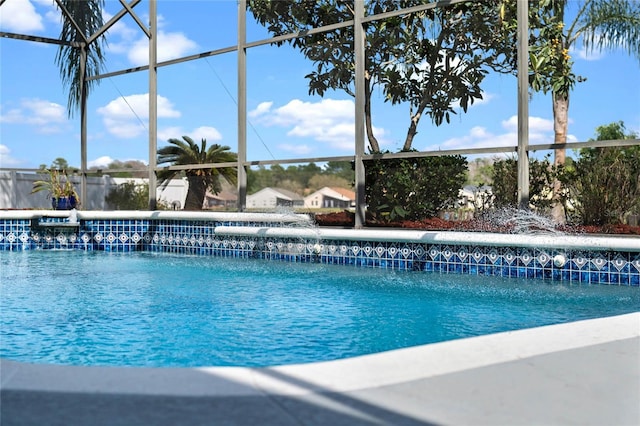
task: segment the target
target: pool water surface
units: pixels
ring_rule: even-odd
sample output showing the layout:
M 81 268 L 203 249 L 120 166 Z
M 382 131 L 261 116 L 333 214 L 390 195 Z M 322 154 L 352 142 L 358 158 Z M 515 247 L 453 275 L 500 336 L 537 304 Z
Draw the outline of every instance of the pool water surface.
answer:
M 537 280 L 382 270 L 309 263 L 301 264 L 255 260 L 145 253 L 114 254 L 76 251 L 34 251 L 1 253 L 0 357 L 19 361 L 52 364 L 140 366 L 265 366 L 324 361 L 478 335 L 633 312 L 640 309 L 639 288 L 624 286 L 571 284 Z

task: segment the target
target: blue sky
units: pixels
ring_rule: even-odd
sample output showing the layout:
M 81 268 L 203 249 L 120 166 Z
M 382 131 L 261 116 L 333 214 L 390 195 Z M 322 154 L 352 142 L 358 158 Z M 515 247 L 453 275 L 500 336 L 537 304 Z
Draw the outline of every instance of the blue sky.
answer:
M 328 92 L 324 98 L 309 96 L 306 75 L 313 70 L 312 64 L 290 46 L 249 48 L 247 104 L 250 124 L 247 132 L 248 160 L 268 160 L 353 154 L 354 101 L 343 92 Z M 79 114 L 69 120 L 66 110 L 67 96 L 54 61 L 58 47 L 40 43 L 2 38 L 0 44 L 0 167 L 36 168 L 41 164 L 49 164 L 57 157 L 63 157 L 75 166 L 80 166 L 80 131 Z M 236 53 L 231 53 L 160 68 L 158 75 L 158 147 L 163 146 L 168 138 L 179 138 L 183 135 L 229 146 L 237 152 L 236 86 Z M 583 141 L 593 137 L 597 126 L 623 120 L 628 130 L 640 133 L 640 63 L 622 51 L 588 56 L 577 50 L 572 53 L 575 73 L 588 78 L 578 85 L 570 97 L 569 141 Z M 88 107 L 88 165 L 104 166 L 114 159 L 148 161 L 147 113 L 148 73 L 144 71 L 103 79 L 90 96 Z M 484 100 L 454 117 L 451 123 L 436 127 L 425 117 L 421 122 L 414 143 L 415 149 L 424 150 L 516 145 L 516 77 L 508 75 L 490 75 L 484 83 Z M 158 4 L 159 28 L 158 54 L 161 61 L 236 45 L 237 2 L 226 0 L 197 1 L 160 0 Z M 0 9 L 0 30 L 56 38 L 60 31 L 60 17 L 51 0 L 7 0 Z M 106 73 L 147 64 L 147 40 L 131 17 L 127 16 L 108 32 Z M 385 103 L 381 92 L 373 96 L 373 123 L 382 148 L 397 151 L 402 145 L 409 123 L 409 109 L 407 105 L 392 106 Z M 534 94 L 530 103 L 530 144 L 553 142 L 552 109 L 550 95 Z M 269 35 L 249 17 L 248 40 L 260 40 Z M 144 0 L 134 9 L 145 23 L 148 18 L 148 3 Z M 121 9 L 118 1 L 106 0 L 107 19 Z

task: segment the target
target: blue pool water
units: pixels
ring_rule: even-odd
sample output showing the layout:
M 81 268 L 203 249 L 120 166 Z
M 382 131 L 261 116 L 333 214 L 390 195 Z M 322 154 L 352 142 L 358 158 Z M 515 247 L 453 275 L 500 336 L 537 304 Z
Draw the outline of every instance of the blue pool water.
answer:
M 539 281 L 423 273 L 398 272 L 314 264 L 300 264 L 238 259 L 182 256 L 145 253 L 113 254 L 90 252 L 40 251 L 1 253 L 0 356 L 26 362 L 83 365 L 170 366 L 208 366 L 213 365 L 262 366 L 330 360 L 470 336 L 632 312 L 640 309 L 640 291 L 633 287 L 573 285 Z

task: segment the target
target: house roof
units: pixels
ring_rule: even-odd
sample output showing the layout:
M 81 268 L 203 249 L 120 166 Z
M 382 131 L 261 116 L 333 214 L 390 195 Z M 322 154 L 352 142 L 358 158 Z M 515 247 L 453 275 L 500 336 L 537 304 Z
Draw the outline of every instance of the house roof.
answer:
M 325 196 L 344 201 L 355 201 L 355 192 L 343 188 L 335 187 L 324 187 L 314 192 L 305 198 L 308 198 L 316 196 L 316 194 L 321 194 Z
M 249 197 L 253 197 L 261 193 L 265 192 L 269 192 L 274 193 L 274 195 L 280 198 L 292 201 L 302 201 L 303 197 L 295 192 L 281 188 L 266 187 L 257 192 L 253 194 L 249 195 Z
M 292 191 L 280 188 L 271 188 L 275 191 L 279 193 L 292 200 L 303 200 L 302 196 Z
M 337 187 L 331 187 L 332 190 L 342 195 L 348 199 L 351 200 L 355 200 L 355 192 L 351 190 L 345 188 Z
M 237 199 L 237 195 L 231 192 L 227 191 L 221 191 L 221 192 L 217 194 L 213 194 L 213 193 L 207 191 L 206 196 L 206 198 L 210 198 L 222 201 L 236 201 Z

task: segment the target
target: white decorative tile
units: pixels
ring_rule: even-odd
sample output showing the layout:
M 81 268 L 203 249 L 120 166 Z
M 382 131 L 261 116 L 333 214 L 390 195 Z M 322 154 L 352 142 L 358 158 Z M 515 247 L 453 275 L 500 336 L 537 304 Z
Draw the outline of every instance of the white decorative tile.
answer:
M 624 259 L 620 254 L 616 255 L 612 261 L 613 266 L 619 271 L 621 271 L 627 264 L 627 262 L 625 258 Z
M 537 259 L 541 266 L 545 267 L 548 266 L 549 262 L 551 261 L 551 257 L 546 253 L 544 252 L 542 252 L 538 254 Z
M 483 259 L 484 255 L 484 252 L 477 247 L 474 247 L 471 254 L 472 258 L 477 262 L 479 262 Z
M 446 261 L 449 261 L 453 255 L 454 254 L 450 247 L 448 246 L 446 246 L 442 251 L 442 255 Z
M 440 250 L 438 246 L 433 246 L 429 249 L 428 253 L 432 260 L 435 260 L 438 256 L 440 254 Z
M 599 270 L 600 270 L 605 266 L 607 262 L 605 258 L 600 254 L 596 255 L 591 261 L 591 263 Z
M 572 258 L 573 261 L 579 269 L 581 269 L 589 262 L 588 258 L 583 255 L 584 254 L 580 254 L 573 259 Z
M 508 248 L 504 251 L 504 255 L 503 256 L 505 260 L 508 264 L 513 264 L 516 258 L 516 256 L 513 250 L 509 248 Z
M 456 253 L 460 260 L 464 262 L 468 256 L 469 254 L 466 247 L 462 246 L 458 248 Z

